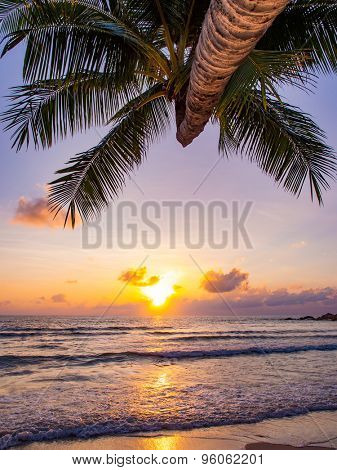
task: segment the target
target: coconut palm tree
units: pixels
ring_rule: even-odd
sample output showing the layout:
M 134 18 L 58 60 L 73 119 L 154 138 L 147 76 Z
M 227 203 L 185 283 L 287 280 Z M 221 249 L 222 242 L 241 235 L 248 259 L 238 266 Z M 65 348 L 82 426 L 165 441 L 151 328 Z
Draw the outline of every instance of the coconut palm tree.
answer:
M 231 77 L 238 67 L 253 49 L 278 16 L 291 0 L 211 0 L 210 5 L 205 17 L 196 49 L 191 72 L 189 86 L 186 99 L 186 109 L 184 119 L 178 129 L 177 136 L 178 141 L 184 146 L 188 145 L 202 132 Z
M 276 1 L 266 0 L 216 0 L 0 0 L 0 32 L 3 39 L 2 56 L 20 44 L 24 44 L 23 85 L 12 89 L 9 108 L 3 116 L 7 129 L 13 129 L 13 145 L 18 149 L 32 142 L 35 147 L 49 147 L 57 140 L 94 126 L 108 126 L 107 134 L 96 146 L 71 158 L 65 168 L 58 171 L 58 178 L 50 184 L 50 206 L 56 212 L 64 208 L 74 225 L 77 211 L 84 220 L 92 218 L 120 193 L 127 177 L 143 160 L 151 143 L 164 135 L 175 118 L 179 138 L 185 146 L 201 131 L 208 120 L 219 126 L 219 152 L 225 155 L 239 153 L 255 163 L 267 174 L 293 194 L 299 195 L 305 183 L 309 182 L 312 196 L 322 203 L 322 191 L 329 187 L 329 179 L 336 176 L 336 160 L 333 151 L 326 143 L 324 133 L 309 116 L 284 101 L 280 93 L 281 88 L 289 85 L 308 90 L 314 85 L 316 74 L 337 72 L 336 32 L 337 28 L 337 1 L 311 0 Z M 207 104 L 207 112 L 200 108 L 200 102 Z M 250 11 L 248 5 L 255 5 L 255 13 Z

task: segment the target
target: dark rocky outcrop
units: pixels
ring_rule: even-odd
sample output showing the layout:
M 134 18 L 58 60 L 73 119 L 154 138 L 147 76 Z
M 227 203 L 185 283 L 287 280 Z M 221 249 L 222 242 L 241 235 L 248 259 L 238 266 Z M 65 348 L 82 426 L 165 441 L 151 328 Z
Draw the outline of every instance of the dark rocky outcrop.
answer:
M 318 317 L 314 317 L 309 315 L 297 318 L 288 317 L 283 320 L 305 320 L 310 321 L 308 320 L 315 321 L 337 321 L 337 314 L 327 313 Z
M 322 320 L 337 321 L 337 314 L 327 313 L 317 318 L 316 320 Z

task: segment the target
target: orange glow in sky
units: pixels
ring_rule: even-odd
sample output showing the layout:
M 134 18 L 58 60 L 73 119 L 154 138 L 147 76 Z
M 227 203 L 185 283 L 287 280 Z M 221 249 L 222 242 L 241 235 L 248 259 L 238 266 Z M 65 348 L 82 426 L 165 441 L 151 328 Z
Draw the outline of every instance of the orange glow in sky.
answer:
M 157 307 L 161 306 L 165 303 L 168 298 L 175 294 L 176 290 L 176 286 L 177 276 L 174 272 L 170 272 L 163 275 L 157 283 L 149 286 L 142 287 L 141 291 L 151 302 L 153 306 Z

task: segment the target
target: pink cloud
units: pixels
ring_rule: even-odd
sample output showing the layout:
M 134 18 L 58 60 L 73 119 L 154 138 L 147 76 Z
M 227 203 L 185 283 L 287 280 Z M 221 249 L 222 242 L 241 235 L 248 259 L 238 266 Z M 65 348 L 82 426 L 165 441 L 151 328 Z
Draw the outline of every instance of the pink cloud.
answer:
M 248 273 L 241 272 L 239 269 L 233 268 L 228 274 L 224 274 L 221 270 L 217 271 L 211 270 L 207 272 L 201 282 L 201 287 L 210 293 L 229 292 L 241 287 L 244 282 L 248 280 Z
M 137 269 L 131 269 L 127 271 L 122 272 L 118 279 L 131 285 L 140 287 L 149 286 L 153 285 L 159 282 L 160 278 L 156 275 L 146 278 L 147 273 L 147 269 L 145 266 Z
M 64 224 L 65 216 L 64 211 L 61 211 L 55 219 L 54 216 L 49 210 L 46 197 L 37 198 L 29 200 L 23 196 L 19 200 L 14 216 L 11 221 L 13 224 L 17 224 L 35 227 L 62 228 Z

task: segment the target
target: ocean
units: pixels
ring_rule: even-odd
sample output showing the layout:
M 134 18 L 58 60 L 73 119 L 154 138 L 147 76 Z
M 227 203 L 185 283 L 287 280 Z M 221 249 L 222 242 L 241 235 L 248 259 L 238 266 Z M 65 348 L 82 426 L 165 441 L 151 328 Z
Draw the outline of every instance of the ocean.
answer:
M 127 318 L 123 316 L 106 318 L 0 317 L 0 449 L 27 442 L 75 437 L 80 438 L 151 431 L 198 428 L 240 423 L 258 422 L 265 419 L 298 415 L 314 411 L 337 409 L 337 324 L 333 322 L 270 320 L 230 320 L 218 317 L 168 317 L 156 315 L 152 317 Z

